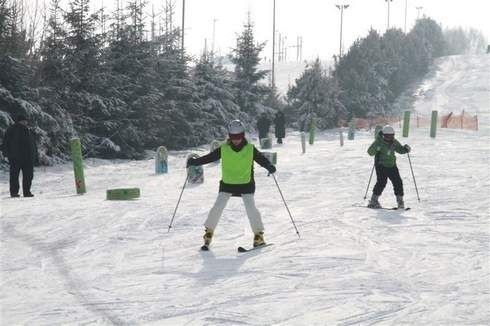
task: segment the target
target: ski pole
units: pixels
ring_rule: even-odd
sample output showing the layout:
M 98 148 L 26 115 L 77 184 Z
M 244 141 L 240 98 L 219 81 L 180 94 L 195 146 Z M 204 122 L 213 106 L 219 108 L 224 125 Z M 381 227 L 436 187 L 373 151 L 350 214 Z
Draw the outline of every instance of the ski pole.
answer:
M 367 197 L 368 190 L 371 182 L 371 181 L 375 166 L 374 164 L 370 175 L 370 176 L 368 184 L 366 190 L 364 198 L 365 200 Z
M 298 236 L 299 239 L 300 237 L 300 235 L 293 218 L 285 200 L 281 190 L 277 181 L 274 174 L 272 174 L 274 180 L 279 192 L 281 196 L 285 206 L 289 214 L 290 218 Z
M 412 167 L 410 156 L 408 152 L 407 153 L 408 158 L 411 171 L 411 172 L 413 179 L 417 195 L 418 200 L 420 203 L 420 199 L 418 190 L 415 178 Z
M 185 181 L 180 194 L 178 201 L 173 214 L 172 218 L 168 227 L 168 232 L 169 232 L 172 226 L 173 221 L 177 211 L 179 205 L 186 185 L 189 177 L 188 173 L 185 180 Z

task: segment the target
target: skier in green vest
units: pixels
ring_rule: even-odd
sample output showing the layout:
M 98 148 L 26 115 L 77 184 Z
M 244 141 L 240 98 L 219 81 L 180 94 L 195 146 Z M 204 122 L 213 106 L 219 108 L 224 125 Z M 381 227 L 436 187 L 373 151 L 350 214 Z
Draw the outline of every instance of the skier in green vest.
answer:
M 368 205 L 369 208 L 381 208 L 378 198 L 380 197 L 387 183 L 388 177 L 392 182 L 398 206 L 398 208 L 404 208 L 404 202 L 403 198 L 404 194 L 402 180 L 400 176 L 399 171 L 396 165 L 396 159 L 395 152 L 401 154 L 409 153 L 411 149 L 409 145 L 402 146 L 395 138 L 395 134 L 394 129 L 390 126 L 386 124 L 377 135 L 375 140 L 368 149 L 367 151 L 370 156 L 375 156 L 375 168 L 377 177 L 377 181 L 374 187 L 371 199 Z
M 211 242 L 216 227 L 226 205 L 231 196 L 241 196 L 247 213 L 251 228 L 254 234 L 253 243 L 254 247 L 265 245 L 264 236 L 264 227 L 262 222 L 261 215 L 255 205 L 254 197 L 255 187 L 253 167 L 254 161 L 266 169 L 271 174 L 275 173 L 276 169 L 274 165 L 256 149 L 254 145 L 250 144 L 245 137 L 245 130 L 244 126 L 240 120 L 234 120 L 229 123 L 228 128 L 229 138 L 225 143 L 215 150 L 208 154 L 199 158 L 192 158 L 187 161 L 187 166 L 197 166 L 220 160 L 221 158 L 222 179 L 220 183 L 218 196 L 214 205 L 211 209 L 204 224 L 205 229 L 203 250 L 207 250 Z

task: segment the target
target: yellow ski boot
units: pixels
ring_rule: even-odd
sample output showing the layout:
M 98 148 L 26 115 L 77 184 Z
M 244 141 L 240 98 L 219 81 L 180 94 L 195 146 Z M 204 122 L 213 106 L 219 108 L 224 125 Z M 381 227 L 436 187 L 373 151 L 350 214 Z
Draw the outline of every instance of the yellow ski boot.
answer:
M 212 240 L 213 234 L 213 230 L 206 227 L 205 229 L 205 233 L 203 237 L 204 241 L 204 245 L 200 249 L 206 251 L 209 250 L 209 246 Z
M 261 230 L 261 232 L 255 233 L 254 237 L 253 246 L 254 247 L 262 246 L 266 244 L 265 243 L 263 235 L 264 234 Z

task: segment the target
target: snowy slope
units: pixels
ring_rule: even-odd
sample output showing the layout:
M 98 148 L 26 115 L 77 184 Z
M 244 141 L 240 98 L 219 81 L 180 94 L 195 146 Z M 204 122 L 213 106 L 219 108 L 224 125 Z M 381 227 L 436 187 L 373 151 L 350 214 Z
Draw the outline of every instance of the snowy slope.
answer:
M 290 132 L 284 145 L 273 147 L 278 153 L 277 178 L 301 234 L 299 241 L 273 180 L 265 171 L 256 165 L 256 203 L 262 213 L 266 230 L 265 239 L 275 245 L 253 253 L 237 254 L 236 246 L 252 244 L 252 236 L 241 200 L 232 197 L 216 231 L 212 251 L 203 253 L 198 250 L 202 242 L 203 222 L 217 194 L 220 165 L 206 166 L 204 184 L 186 188 L 171 231 L 167 228 L 185 178 L 184 162 L 187 152 L 173 152 L 170 156 L 170 175 L 154 176 L 152 161 L 112 162 L 93 160 L 86 162 L 87 195 L 74 196 L 74 183 L 70 165 L 36 170 L 33 188 L 36 198 L 8 199 L 7 176 L 1 175 L 1 225 L 0 324 L 57 325 L 61 324 L 178 325 L 484 325 L 490 324 L 490 245 L 490 143 L 490 56 L 470 57 L 452 57 L 439 61 L 440 72 L 425 84 L 428 96 L 417 100 L 417 110 L 431 110 L 445 101 L 444 108 L 464 104 L 479 110 L 480 131 L 440 130 L 436 139 L 430 139 L 427 129 L 412 129 L 409 139 L 399 139 L 413 147 L 411 158 L 421 199 L 418 203 L 406 155 L 398 156 L 398 163 L 404 182 L 407 205 L 413 208 L 407 212 L 371 210 L 353 206 L 362 202 L 373 161 L 365 153 L 374 135 L 363 131 L 341 148 L 335 132 L 320 133 L 317 142 L 301 155 L 298 133 Z M 104 201 L 107 187 L 141 186 L 142 198 L 129 202 Z M 396 203 L 389 184 L 380 201 L 388 207 Z M 198 152 L 203 155 L 208 149 L 202 148 Z

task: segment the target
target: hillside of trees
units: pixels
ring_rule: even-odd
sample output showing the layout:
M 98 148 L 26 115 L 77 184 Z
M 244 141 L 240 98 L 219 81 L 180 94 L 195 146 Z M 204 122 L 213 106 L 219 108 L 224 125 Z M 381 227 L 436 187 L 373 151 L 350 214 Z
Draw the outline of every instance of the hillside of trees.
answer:
M 413 28 L 406 35 L 401 29 L 391 29 L 380 35 L 376 30 L 370 30 L 367 36 L 359 39 L 349 48 L 348 53 L 340 58 L 336 57 L 334 67 L 328 70 L 321 66 L 319 60 L 308 66 L 302 75 L 295 81 L 295 85 L 289 89 L 287 96 L 289 115 L 292 121 L 303 121 L 308 114 L 314 116 L 320 128 L 332 128 L 355 117 L 364 118 L 395 115 L 399 109 L 395 104 L 398 97 L 426 75 L 434 59 L 441 56 L 470 53 L 485 53 L 486 41 L 480 32 L 471 29 L 467 31 L 460 28 L 443 30 L 435 21 L 429 18 L 418 19 Z
M 318 60 L 309 65 L 283 99 L 266 83 L 268 71 L 258 69 L 264 44 L 255 40 L 252 20 L 248 18 L 228 59 L 234 64 L 234 71 L 227 71 L 212 54 L 204 52 L 200 58 L 192 59 L 181 47 L 181 30 L 173 25 L 174 15 L 173 1 L 166 0 L 163 24 L 157 29 L 153 20 L 149 25 L 144 18 L 145 3 L 137 0 L 128 0 L 126 8 L 119 8 L 109 14 L 89 8 L 89 0 L 70 0 L 66 8 L 60 8 L 60 0 L 52 0 L 41 28 L 34 24 L 36 19 L 27 20 L 25 12 L 16 0 L 0 0 L 0 139 L 18 114 L 27 115 L 37 138 L 41 164 L 52 164 L 69 158 L 69 138 L 81 137 L 84 157 L 139 159 L 145 157 L 145 151 L 163 145 L 170 149 L 179 149 L 200 145 L 225 136 L 227 121 L 240 118 L 252 129 L 260 111 L 272 114 L 275 110 L 284 109 L 292 127 L 299 127 L 296 122 L 306 115 L 315 114 L 319 128 L 331 128 L 350 118 L 390 114 L 395 100 L 411 83 L 424 75 L 433 59 L 441 55 L 461 53 L 480 46 L 478 33 L 461 30 L 443 32 L 436 22 L 428 18 L 420 19 L 408 34 L 392 28 L 382 36 L 373 30 L 365 37 L 356 41 L 345 56 L 337 58 L 334 68 L 326 72 Z

